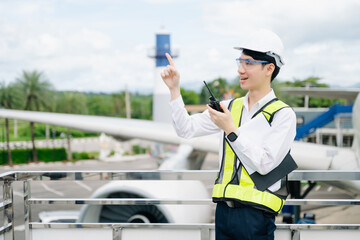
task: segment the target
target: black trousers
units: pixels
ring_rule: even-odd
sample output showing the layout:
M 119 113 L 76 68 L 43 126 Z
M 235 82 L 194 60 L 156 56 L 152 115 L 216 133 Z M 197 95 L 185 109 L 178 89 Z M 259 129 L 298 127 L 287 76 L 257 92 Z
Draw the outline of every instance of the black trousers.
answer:
M 215 220 L 215 230 L 216 240 L 274 240 L 274 232 L 276 228 L 275 221 L 275 216 L 265 216 L 262 211 L 254 208 L 245 206 L 238 208 L 231 208 L 224 202 L 219 202 L 216 207 Z

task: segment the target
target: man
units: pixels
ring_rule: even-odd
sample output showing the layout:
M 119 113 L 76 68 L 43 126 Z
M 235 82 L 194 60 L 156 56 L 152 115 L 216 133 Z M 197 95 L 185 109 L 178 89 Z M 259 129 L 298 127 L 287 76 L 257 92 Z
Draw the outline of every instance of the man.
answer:
M 160 75 L 172 94 L 170 103 L 174 128 L 180 137 L 189 138 L 211 134 L 221 131 L 223 135 L 223 141 L 220 141 L 220 150 L 219 154 L 220 166 L 220 171 L 213 190 L 213 201 L 217 203 L 215 217 L 216 240 L 231 239 L 274 239 L 275 223 L 275 216 L 281 211 L 288 193 L 282 193 L 286 186 L 282 180 L 293 169 L 285 166 L 289 159 L 289 151 L 296 134 L 296 116 L 293 110 L 284 103 L 277 99 L 273 90 L 270 85 L 284 63 L 282 55 L 283 47 L 281 40 L 275 33 L 265 30 L 259 30 L 254 33 L 237 49 L 241 50 L 241 56 L 237 60 L 241 88 L 249 90 L 245 97 L 233 100 L 227 100 L 220 103 L 224 112 L 217 111 L 208 106 L 204 112 L 190 116 L 186 112 L 180 92 L 180 76 L 169 54 L 166 55 L 170 63 Z

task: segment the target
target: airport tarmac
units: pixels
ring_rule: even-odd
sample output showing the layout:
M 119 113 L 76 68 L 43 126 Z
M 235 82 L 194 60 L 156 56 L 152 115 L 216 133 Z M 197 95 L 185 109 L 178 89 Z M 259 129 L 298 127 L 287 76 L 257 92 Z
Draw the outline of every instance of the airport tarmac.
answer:
M 28 170 L 52 171 L 57 170 L 156 170 L 158 167 L 157 159 L 150 157 L 146 159 L 142 158 L 125 161 L 113 162 L 104 162 L 96 160 L 85 160 L 72 163 L 70 162 L 42 163 L 23 165 L 18 165 L 13 167 L 5 166 L 0 166 L 0 173 L 2 173 L 13 170 L 25 171 Z M 32 197 L 41 197 L 86 198 L 91 196 L 96 189 L 107 183 L 103 181 L 93 181 L 75 182 L 67 182 L 41 181 L 43 182 L 32 183 L 31 190 Z M 301 216 L 306 212 L 315 213 L 317 223 L 338 224 L 360 224 L 360 206 L 335 206 L 327 207 L 303 206 Z M 317 187 L 309 194 L 307 198 L 332 198 L 336 199 L 347 198 L 351 198 L 351 196 L 334 187 L 323 184 Z M 14 222 L 16 227 L 15 229 L 19 235 L 24 226 L 24 221 L 21 217 L 24 211 L 21 203 L 23 196 L 22 189 L 23 185 L 19 182 L 14 184 L 15 217 Z M 38 214 L 43 211 L 76 210 L 80 210 L 81 205 L 41 205 L 32 207 L 32 221 L 39 221 Z M 203 170 L 213 170 L 218 168 L 218 156 L 215 154 L 208 154 L 203 165 Z M 213 181 L 209 180 L 204 183 L 209 191 L 209 198 L 211 195 Z M 280 224 L 281 220 L 279 216 L 276 221 Z M 215 210 L 215 203 L 212 208 Z

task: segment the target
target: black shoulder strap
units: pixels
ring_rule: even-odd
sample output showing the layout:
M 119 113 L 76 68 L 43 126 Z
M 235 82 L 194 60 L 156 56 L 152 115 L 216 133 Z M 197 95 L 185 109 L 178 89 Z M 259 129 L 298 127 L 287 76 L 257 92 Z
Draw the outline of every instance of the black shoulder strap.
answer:
M 276 98 L 274 98 L 268 102 L 261 107 L 252 117 L 253 118 L 262 111 L 265 107 L 274 102 L 280 99 Z
M 262 175 L 255 171 L 253 174 L 249 175 L 258 190 L 263 191 L 264 191 L 278 181 L 290 173 L 294 170 L 298 168 L 297 164 L 296 163 L 290 154 L 290 149 L 289 151 L 280 164 L 274 169 L 267 174 L 266 175 Z M 227 142 L 237 158 L 245 169 L 248 172 L 245 166 L 242 164 L 240 159 L 232 147 L 230 142 L 224 136 L 224 140 Z M 222 159 L 222 164 L 224 160 L 225 159 Z
M 277 167 L 267 174 L 266 175 L 262 175 L 255 171 L 254 173 L 250 175 L 250 176 L 254 183 L 257 189 L 261 191 L 264 191 L 279 180 L 286 176 L 294 170 L 298 168 L 297 164 L 296 163 L 290 154 L 290 151 L 289 151 L 278 167 Z

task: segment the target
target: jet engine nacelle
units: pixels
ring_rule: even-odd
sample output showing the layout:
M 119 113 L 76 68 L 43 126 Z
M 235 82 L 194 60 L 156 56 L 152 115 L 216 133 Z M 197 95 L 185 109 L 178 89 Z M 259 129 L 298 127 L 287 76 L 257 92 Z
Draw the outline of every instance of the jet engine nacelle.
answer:
M 96 223 L 102 222 L 113 223 L 125 222 L 140 223 L 211 223 L 212 210 L 210 205 L 179 205 L 173 204 L 171 205 L 86 205 L 82 208 L 77 222 Z M 140 181 L 136 180 L 134 181 L 120 181 L 112 182 L 101 187 L 94 192 L 91 198 L 147 198 L 170 199 L 209 199 L 209 194 L 203 183 L 199 181 L 170 181 L 144 180 Z

